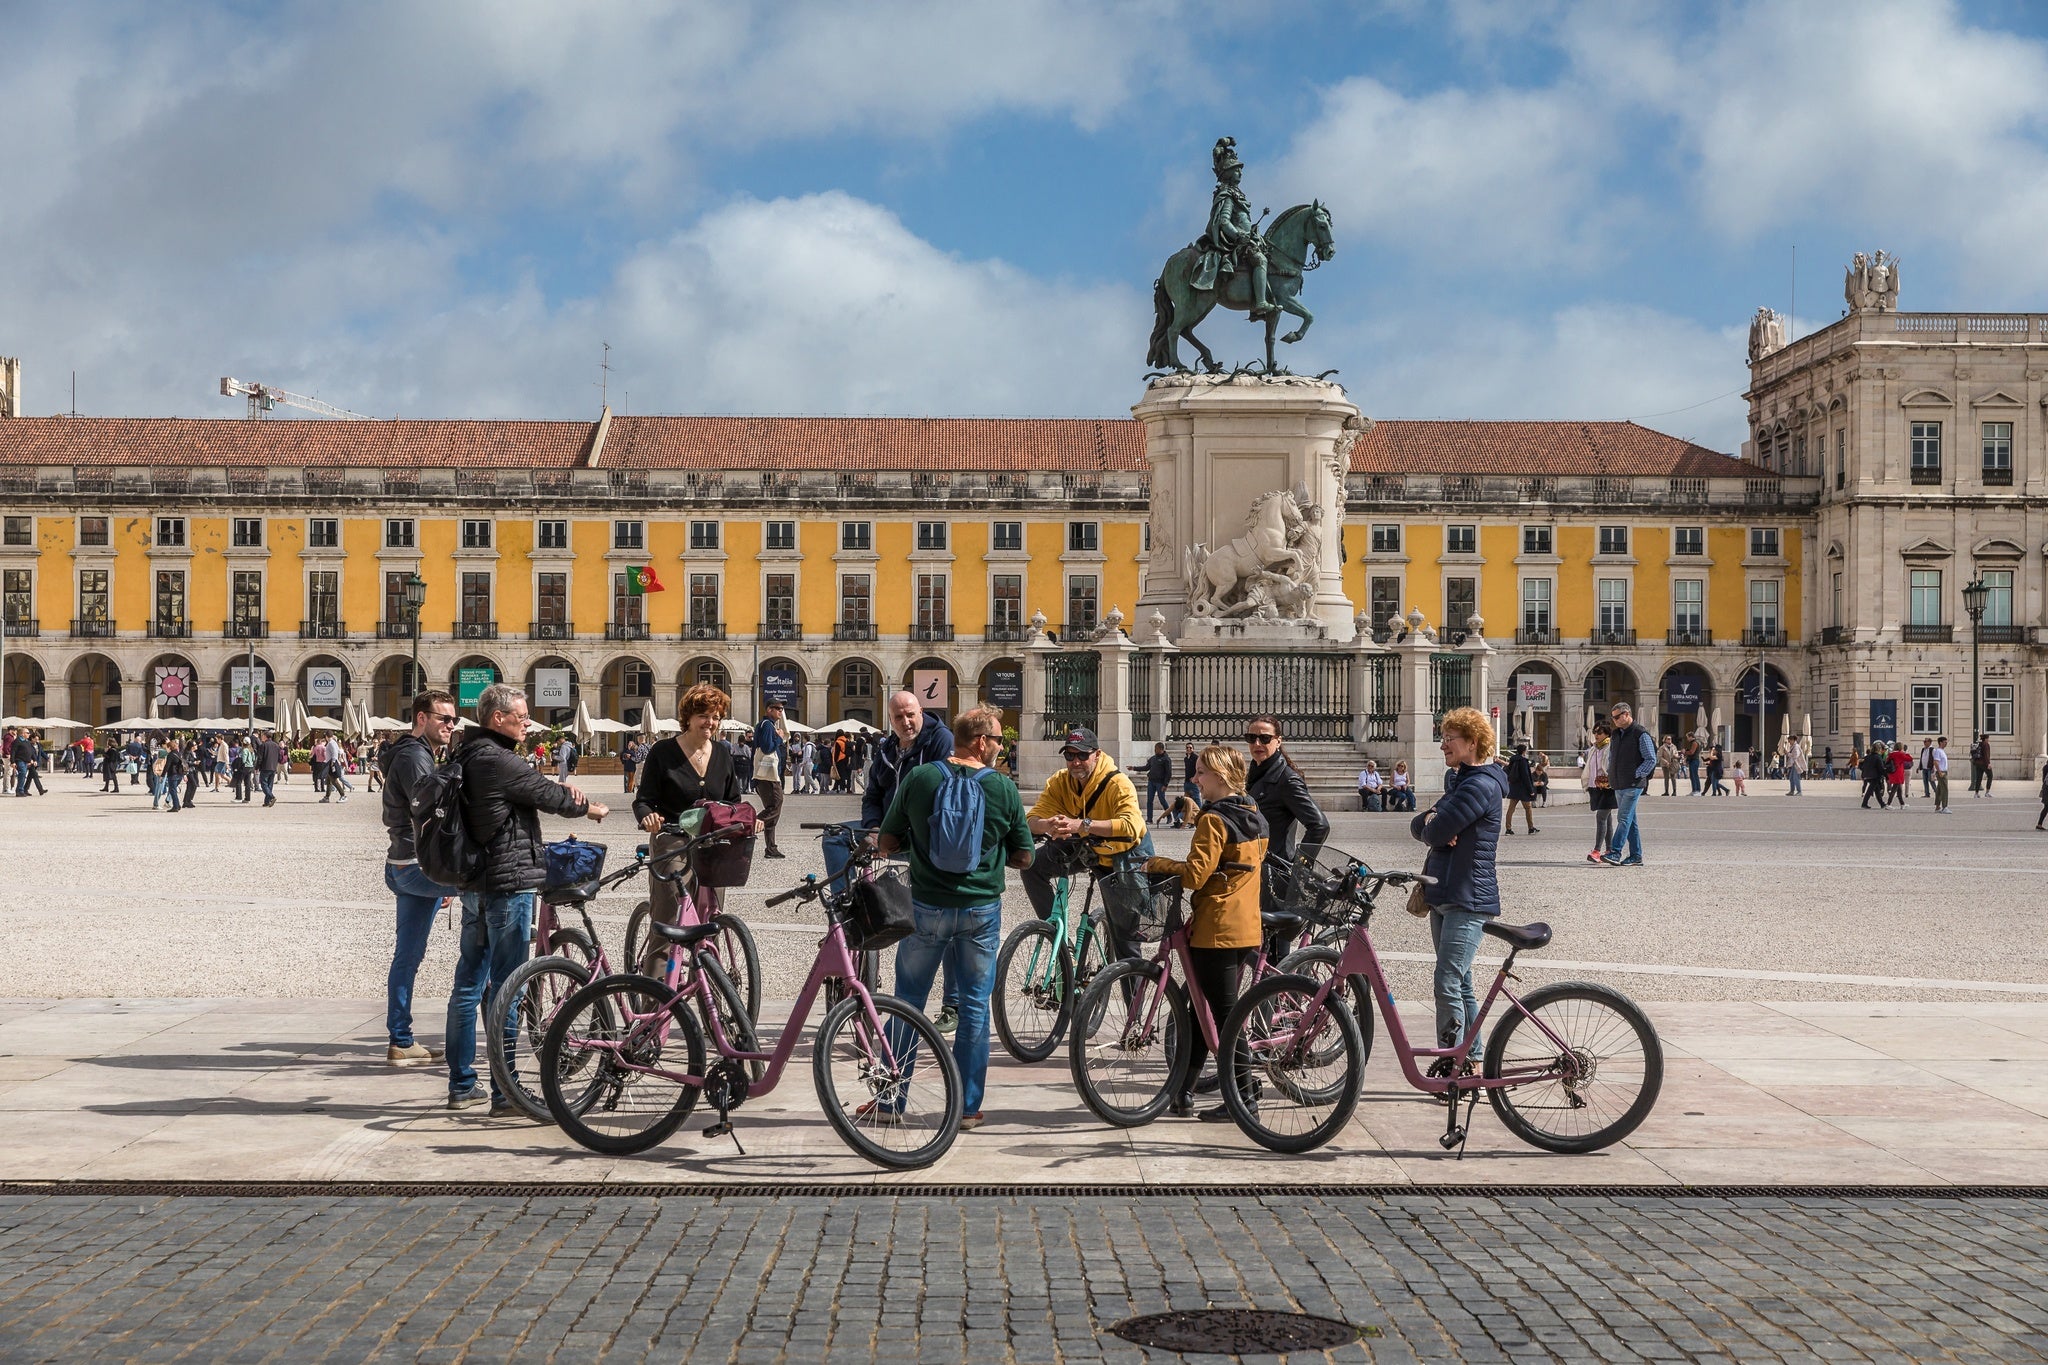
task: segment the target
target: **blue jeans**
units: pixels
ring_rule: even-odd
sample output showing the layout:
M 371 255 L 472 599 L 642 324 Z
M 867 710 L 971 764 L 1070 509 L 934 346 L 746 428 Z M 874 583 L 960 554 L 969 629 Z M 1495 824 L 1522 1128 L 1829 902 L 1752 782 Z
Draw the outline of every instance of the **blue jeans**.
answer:
M 416 863 L 401 866 L 386 863 L 385 885 L 396 897 L 396 941 L 392 962 L 387 977 L 387 1032 L 392 1046 L 408 1047 L 414 1044 L 411 1007 L 416 972 L 426 950 L 434 914 L 442 898 L 457 892 L 432 881 Z
M 1686 766 L 1691 785 L 1691 794 L 1698 796 L 1702 791 L 1702 784 L 1698 759 L 1694 758 L 1688 761 Z
M 1617 806 L 1614 831 L 1608 855 L 1621 859 L 1625 843 L 1627 847 L 1626 860 L 1640 862 L 1642 858 L 1642 847 L 1637 816 L 1637 805 L 1642 793 L 1638 788 L 1616 789 Z
M 851 858 L 853 840 L 847 835 L 833 830 L 821 836 L 821 848 L 825 872 L 825 880 L 829 886 L 842 876 Z M 958 977 L 949 965 L 945 971 L 942 984 L 942 1008 L 950 1007 L 957 1010 L 960 1006 Z M 843 884 L 831 887 L 835 893 L 844 889 Z
M 915 1008 L 924 1010 L 934 978 L 943 962 L 949 977 L 961 987 L 958 1025 L 953 1040 L 953 1054 L 962 1079 L 964 1115 L 981 1112 L 989 1054 L 990 1004 L 1000 940 L 1001 902 L 962 908 L 932 906 L 913 899 L 916 929 L 897 949 L 895 994 Z M 915 1051 L 916 1039 L 907 1035 L 899 1038 L 892 1030 L 891 1048 Z
M 163 776 L 152 773 L 150 779 L 150 786 L 152 797 L 152 810 L 160 806 L 166 782 Z
M 1488 917 L 1457 906 L 1432 908 L 1429 921 L 1431 936 L 1437 955 L 1434 977 L 1438 1047 L 1457 1047 L 1479 1014 L 1472 978 L 1472 967 Z
M 459 957 L 447 1014 L 446 1035 L 451 1097 L 474 1090 L 479 1082 L 475 1066 L 478 1012 L 491 995 L 528 958 L 536 893 L 529 890 L 504 893 L 463 892 L 463 916 Z M 507 1045 L 516 1038 L 516 1020 L 508 1014 Z M 493 1081 L 491 1095 L 494 1105 L 503 1099 Z
M 1160 809 L 1170 811 L 1167 783 L 1163 781 L 1148 781 L 1146 804 L 1146 819 L 1149 824 L 1154 820 L 1154 807 L 1155 801 Z
M 163 786 L 164 794 L 168 802 L 168 809 L 172 811 L 180 810 L 180 796 L 184 781 L 184 776 L 167 776 L 163 780 Z
M 277 775 L 275 771 L 259 771 L 258 776 L 260 786 L 266 805 L 274 800 L 274 788 Z
M 1800 794 L 1803 789 L 1802 785 L 1803 781 L 1802 775 L 1796 767 L 1788 766 L 1785 771 L 1788 779 L 1788 794 Z

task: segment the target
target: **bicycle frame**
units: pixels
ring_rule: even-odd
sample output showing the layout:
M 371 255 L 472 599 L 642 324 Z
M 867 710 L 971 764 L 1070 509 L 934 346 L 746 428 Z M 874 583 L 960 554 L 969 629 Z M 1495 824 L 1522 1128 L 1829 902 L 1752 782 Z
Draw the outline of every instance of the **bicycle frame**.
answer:
M 1192 1017 L 1212 1055 L 1218 1055 L 1220 1026 L 1210 1008 L 1205 992 L 1195 987 L 1191 953 L 1192 926 L 1182 916 L 1180 921 L 1162 940 L 1150 961 L 1151 965 L 1162 966 L 1161 989 L 1150 1003 L 1144 1023 L 1143 1035 L 1149 1037 L 1157 1026 L 1157 1017 L 1165 997 L 1164 986 L 1172 979 L 1172 963 L 1178 961 L 1184 979 Z M 1248 984 L 1262 979 L 1271 969 L 1262 937 L 1251 965 Z M 1318 1005 L 1324 996 L 1318 993 Z
M 1077 963 L 1096 933 L 1103 931 L 1099 919 L 1090 913 L 1093 903 L 1095 878 L 1091 880 L 1078 916 L 1072 909 L 1071 892 L 1072 877 L 1058 880 L 1054 902 L 1047 921 L 1055 927 L 1056 937 L 1049 950 L 1041 943 L 1033 945 L 1031 962 L 1027 964 L 1028 979 L 1034 987 L 1049 989 L 1058 985 L 1058 946 L 1063 943 L 1071 944 Z M 1046 955 L 1042 970 L 1036 963 L 1040 952 Z

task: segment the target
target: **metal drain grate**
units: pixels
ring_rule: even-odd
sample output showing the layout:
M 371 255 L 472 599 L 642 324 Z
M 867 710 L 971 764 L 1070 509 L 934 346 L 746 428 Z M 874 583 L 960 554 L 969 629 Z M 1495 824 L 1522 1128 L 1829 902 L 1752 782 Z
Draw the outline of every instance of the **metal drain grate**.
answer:
M 1140 1346 L 1189 1354 L 1252 1355 L 1328 1350 L 1359 1341 L 1361 1331 L 1342 1321 L 1307 1314 L 1247 1309 L 1211 1309 L 1161 1313 L 1126 1320 L 1109 1329 L 1115 1335 Z

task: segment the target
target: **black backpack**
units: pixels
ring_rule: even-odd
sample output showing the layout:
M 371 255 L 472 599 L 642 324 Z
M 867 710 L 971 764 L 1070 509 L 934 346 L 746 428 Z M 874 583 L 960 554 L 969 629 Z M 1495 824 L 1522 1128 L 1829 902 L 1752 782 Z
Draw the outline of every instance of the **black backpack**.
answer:
M 418 783 L 411 796 L 410 811 L 415 834 L 416 855 L 422 871 L 436 883 L 467 892 L 481 889 L 485 870 L 484 849 L 470 834 L 463 813 L 464 772 L 460 759 L 451 756 Z

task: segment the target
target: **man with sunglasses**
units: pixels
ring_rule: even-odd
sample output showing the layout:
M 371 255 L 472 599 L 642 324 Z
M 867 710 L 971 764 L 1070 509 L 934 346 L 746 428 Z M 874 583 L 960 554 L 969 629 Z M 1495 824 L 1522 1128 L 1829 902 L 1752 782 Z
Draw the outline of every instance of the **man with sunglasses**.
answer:
M 418 864 L 411 810 L 414 787 L 431 774 L 454 732 L 458 717 L 456 699 L 446 691 L 428 690 L 415 695 L 411 704 L 412 731 L 387 747 L 381 757 L 383 778 L 381 817 L 389 836 L 385 882 L 396 898 L 396 944 L 387 979 L 387 1061 L 393 1066 L 421 1066 L 437 1061 L 440 1053 L 417 1043 L 413 1035 L 411 1003 L 417 969 L 424 956 L 434 913 L 445 898 L 457 895 L 457 890 L 434 882 Z
M 1141 864 L 1155 853 L 1133 782 L 1101 749 L 1093 731 L 1078 726 L 1066 734 L 1061 751 L 1064 768 L 1047 781 L 1026 822 L 1032 834 L 1056 841 L 1092 836 L 1104 842 L 1084 845 L 1087 860 L 1103 871 Z M 1036 915 L 1042 920 L 1050 917 L 1056 893 L 1055 880 L 1071 874 L 1070 850 L 1048 842 L 1019 877 Z M 1139 952 L 1134 937 L 1116 932 L 1112 922 L 1110 940 L 1117 958 L 1136 958 Z

